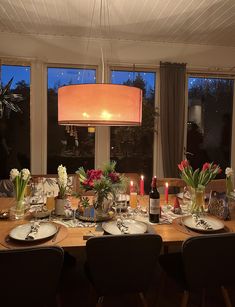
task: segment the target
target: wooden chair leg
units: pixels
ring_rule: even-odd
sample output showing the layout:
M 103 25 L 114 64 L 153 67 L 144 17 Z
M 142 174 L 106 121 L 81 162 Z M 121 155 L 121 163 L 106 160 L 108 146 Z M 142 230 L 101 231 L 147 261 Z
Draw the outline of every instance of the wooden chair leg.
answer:
M 232 305 L 227 289 L 223 286 L 221 286 L 221 290 L 225 303 L 226 307 L 232 307 Z
M 148 307 L 148 305 L 143 293 L 141 292 L 140 291 L 139 296 L 144 307 Z
M 204 307 L 206 306 L 205 302 L 206 296 L 206 290 L 204 287 L 202 290 L 202 301 L 201 306 Z
M 163 249 L 164 251 L 163 252 L 164 254 L 168 254 L 169 252 L 169 246 L 168 245 L 164 245 Z
M 99 296 L 97 303 L 96 302 L 96 307 L 102 307 L 103 303 L 103 301 L 104 297 L 102 295 L 100 298 Z
M 189 292 L 185 290 L 183 294 L 182 300 L 181 303 L 181 307 L 187 307 L 189 296 Z

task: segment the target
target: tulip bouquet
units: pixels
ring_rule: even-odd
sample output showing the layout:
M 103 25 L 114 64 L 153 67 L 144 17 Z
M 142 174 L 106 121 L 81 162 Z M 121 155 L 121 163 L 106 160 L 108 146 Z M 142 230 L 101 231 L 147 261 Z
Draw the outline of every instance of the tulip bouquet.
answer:
M 197 168 L 199 169 L 194 170 L 187 159 L 184 159 L 179 165 L 178 163 L 178 167 L 181 172 L 181 177 L 185 182 L 188 186 L 195 188 L 205 187 L 209 182 L 215 178 L 218 173 L 219 175 L 222 171 L 218 164 L 211 163 L 207 163 L 209 162 L 204 163 L 201 169 Z

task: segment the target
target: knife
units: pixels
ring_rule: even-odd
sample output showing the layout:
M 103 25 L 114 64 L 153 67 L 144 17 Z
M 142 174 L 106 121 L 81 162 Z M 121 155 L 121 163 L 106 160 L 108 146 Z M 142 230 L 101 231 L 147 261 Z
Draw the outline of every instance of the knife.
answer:
M 52 239 L 52 242 L 55 242 L 59 232 L 61 228 L 61 227 L 60 225 L 57 229 L 57 230 Z

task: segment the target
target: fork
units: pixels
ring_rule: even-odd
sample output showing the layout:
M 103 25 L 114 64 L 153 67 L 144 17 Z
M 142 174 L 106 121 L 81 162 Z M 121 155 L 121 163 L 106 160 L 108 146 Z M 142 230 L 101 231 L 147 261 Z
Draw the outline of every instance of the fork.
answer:
M 179 225 L 183 227 L 185 231 L 189 233 L 190 235 L 191 233 L 191 231 L 181 222 L 183 221 L 179 221 Z

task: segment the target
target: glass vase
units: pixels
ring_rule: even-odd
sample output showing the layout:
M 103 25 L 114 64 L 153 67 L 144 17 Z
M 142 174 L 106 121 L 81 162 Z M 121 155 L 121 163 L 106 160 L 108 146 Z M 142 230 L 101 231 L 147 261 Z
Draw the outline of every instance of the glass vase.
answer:
M 190 213 L 192 214 L 201 215 L 204 213 L 205 203 L 205 187 L 195 188 L 191 187 L 190 189 L 191 199 L 191 204 Z
M 114 201 L 112 194 L 108 195 L 108 198 L 103 198 L 98 195 L 94 196 L 93 203 L 95 209 L 94 216 L 94 220 L 97 221 L 103 221 L 111 219 L 113 217 L 113 213 L 112 209 Z
M 25 212 L 25 201 L 23 200 L 16 200 L 14 204 L 10 209 L 9 211 L 9 215 L 11 220 L 19 220 L 24 218 Z

